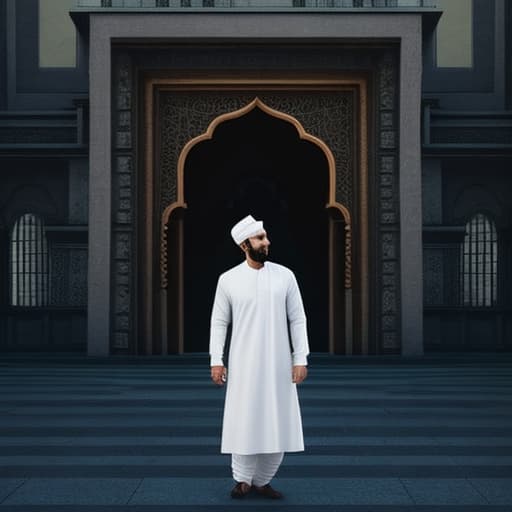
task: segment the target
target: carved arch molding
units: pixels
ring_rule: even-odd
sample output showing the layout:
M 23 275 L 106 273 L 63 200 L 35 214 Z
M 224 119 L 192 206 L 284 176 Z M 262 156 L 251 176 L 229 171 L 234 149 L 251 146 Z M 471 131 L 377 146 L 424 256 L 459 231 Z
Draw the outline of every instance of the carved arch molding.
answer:
M 345 288 L 352 288 L 351 261 L 351 233 L 352 229 L 351 210 L 355 162 L 354 103 L 355 89 L 325 95 L 317 93 L 318 97 L 302 94 L 294 97 L 288 93 L 273 94 L 257 93 L 248 94 L 246 98 L 252 98 L 248 103 L 233 111 L 226 110 L 226 104 L 243 103 L 246 95 L 229 96 L 229 102 L 220 101 L 218 106 L 221 113 L 216 117 L 206 106 L 210 107 L 209 100 L 211 96 L 201 98 L 201 105 L 196 101 L 187 109 L 183 108 L 182 97 L 175 94 L 165 98 L 160 119 L 163 129 L 160 134 L 160 174 L 162 181 L 160 200 L 161 219 L 160 250 L 160 280 L 162 288 L 167 288 L 167 224 L 175 207 L 186 207 L 186 196 L 183 189 L 185 161 L 189 151 L 193 146 L 203 140 L 212 139 L 217 125 L 244 115 L 256 107 L 269 115 L 293 124 L 297 131 L 297 136 L 319 146 L 326 156 L 329 168 L 329 196 L 326 200 L 326 208 L 333 208 L 341 213 L 345 224 Z M 170 135 L 177 132 L 179 126 L 191 121 L 197 115 L 200 108 L 203 113 L 203 119 L 194 126 L 194 131 L 200 131 L 203 124 L 208 123 L 206 129 L 197 136 L 188 140 L 183 145 Z M 330 136 L 334 149 L 323 139 L 308 131 L 298 119 L 308 120 L 310 128 L 315 128 L 318 134 Z M 325 127 L 326 122 L 318 123 L 318 116 L 326 116 L 332 120 L 333 129 L 337 131 L 338 137 L 330 130 L 318 128 Z M 268 99 L 281 108 L 271 108 L 263 98 Z M 345 204 L 337 200 L 344 197 Z M 217 96 L 218 100 L 227 97 Z M 188 102 L 190 95 L 184 100 Z M 367 173 L 365 168 L 365 184 Z
M 182 150 L 190 140 L 206 132 L 211 122 L 223 114 L 239 110 L 252 102 L 257 97 L 273 110 L 285 113 L 298 120 L 307 133 L 312 135 L 323 141 L 330 149 L 334 156 L 336 169 L 336 200 L 352 209 L 353 176 L 354 98 L 354 91 L 325 92 L 316 94 L 286 91 L 280 92 L 248 91 L 212 92 L 206 93 L 202 91 L 194 94 L 164 93 L 161 102 L 161 119 L 163 128 L 160 139 L 161 149 L 161 187 L 160 204 L 161 212 L 177 199 L 177 177 L 178 161 Z
M 367 168 L 360 172 L 357 165 L 358 127 L 364 126 L 361 132 L 366 152 L 366 84 L 365 80 L 335 80 L 327 87 L 319 81 L 312 89 L 305 84 L 273 86 L 256 80 L 250 84 L 231 84 L 228 90 L 222 91 L 222 84 L 218 85 L 216 91 L 204 90 L 204 84 L 195 84 L 196 91 L 181 93 L 176 88 L 166 91 L 166 80 L 150 82 L 147 97 L 153 98 L 156 90 L 158 108 L 147 104 L 146 112 L 155 112 L 156 119 L 153 143 L 149 137 L 146 146 L 156 148 L 154 172 L 149 171 L 148 181 L 160 182 L 154 194 L 158 206 L 152 208 L 154 218 L 162 219 L 160 237 L 160 281 L 162 290 L 167 289 L 168 264 L 167 228 L 170 215 L 175 207 L 186 207 L 186 193 L 183 189 L 184 181 L 183 171 L 188 149 L 198 141 L 211 138 L 217 125 L 243 115 L 256 107 L 265 113 L 294 125 L 298 137 L 316 143 L 325 154 L 329 169 L 329 196 L 326 200 L 326 207 L 336 209 L 344 219 L 344 258 L 342 253 L 336 258 L 344 269 L 346 294 L 351 298 L 352 278 L 352 231 L 351 212 L 357 193 L 356 182 L 361 190 L 361 196 L 367 197 Z M 365 260 L 360 266 L 364 282 L 358 283 L 361 290 L 361 303 L 367 303 L 367 214 L 364 207 L 364 217 L 359 224 Z M 147 301 L 144 339 L 155 338 L 154 304 Z M 333 300 L 330 300 L 330 329 L 329 344 L 334 351 L 335 339 L 342 339 L 334 335 Z M 179 276 L 173 287 L 174 304 L 183 304 L 183 292 L 175 290 L 183 290 Z M 183 330 L 179 326 L 172 338 L 179 342 L 172 345 L 181 352 L 184 348 Z M 351 318 L 348 326 L 352 325 L 352 300 L 347 299 L 346 312 L 339 311 L 337 315 Z M 352 347 L 352 327 L 345 327 L 345 347 Z M 360 331 L 361 339 L 368 340 L 367 321 Z M 168 297 L 164 291 L 156 308 L 161 310 Z M 364 122 L 354 119 L 359 112 L 364 112 Z M 366 319 L 369 313 L 366 306 L 360 315 Z M 174 323 L 181 327 L 183 312 Z M 167 335 L 162 336 L 162 347 L 167 346 Z M 179 256 L 174 258 L 174 266 L 181 260 Z M 149 276 L 154 264 L 146 270 Z M 153 227 L 148 223 L 147 231 Z M 152 164 L 148 159 L 148 169 Z
M 296 119 L 307 133 L 323 141 L 330 148 L 335 160 L 335 201 L 347 207 L 354 222 L 354 234 L 360 219 L 358 208 L 366 208 L 369 213 L 370 237 L 368 251 L 372 258 L 370 288 L 373 328 L 369 334 L 377 351 L 397 351 L 400 345 L 399 326 L 400 322 L 398 160 L 398 95 L 397 82 L 398 70 L 396 56 L 393 52 L 383 52 L 371 62 L 375 77 L 370 98 L 372 111 L 371 143 L 368 180 L 369 189 L 363 196 L 358 188 L 357 177 L 361 155 L 354 154 L 354 130 L 359 112 L 355 88 L 327 90 L 314 94 L 304 90 L 281 90 L 277 87 L 254 91 L 231 88 L 227 91 L 215 86 L 198 91 L 186 86 L 176 89 L 155 88 L 149 97 L 158 104 L 158 118 L 147 120 L 143 131 L 136 123 L 138 109 L 135 73 L 136 65 L 128 53 L 115 55 L 113 72 L 115 101 L 112 196 L 113 201 L 112 224 L 113 241 L 112 262 L 112 352 L 117 353 L 136 352 L 135 345 L 138 332 L 134 322 L 141 307 L 136 280 L 141 234 L 150 229 L 150 243 L 145 243 L 147 255 L 154 266 L 154 283 L 158 282 L 160 223 L 164 210 L 178 199 L 177 169 L 181 151 L 189 141 L 205 133 L 213 120 L 223 114 L 241 109 L 257 97 L 272 109 L 286 113 Z M 143 190 L 136 188 L 144 179 L 148 161 L 136 160 L 142 145 L 135 143 L 135 133 L 151 133 L 156 151 L 154 162 L 159 169 Z M 152 204 L 152 219 L 148 219 L 137 204 L 142 192 Z M 361 204 L 369 198 L 373 204 Z

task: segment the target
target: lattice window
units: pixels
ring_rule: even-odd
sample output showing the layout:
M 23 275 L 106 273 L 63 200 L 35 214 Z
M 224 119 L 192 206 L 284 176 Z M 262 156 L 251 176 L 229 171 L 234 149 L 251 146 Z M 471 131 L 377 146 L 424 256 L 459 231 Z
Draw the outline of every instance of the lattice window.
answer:
M 494 306 L 497 301 L 497 235 L 494 222 L 481 212 L 472 217 L 466 225 L 466 235 L 461 249 L 462 267 L 462 297 L 464 306 Z
M 23 215 L 17 220 L 12 229 L 10 241 L 10 272 L 11 284 L 10 289 L 11 293 L 10 302 L 11 306 L 27 306 L 35 307 L 48 305 L 49 299 L 49 280 L 48 247 L 42 219 L 34 214 L 29 213 Z

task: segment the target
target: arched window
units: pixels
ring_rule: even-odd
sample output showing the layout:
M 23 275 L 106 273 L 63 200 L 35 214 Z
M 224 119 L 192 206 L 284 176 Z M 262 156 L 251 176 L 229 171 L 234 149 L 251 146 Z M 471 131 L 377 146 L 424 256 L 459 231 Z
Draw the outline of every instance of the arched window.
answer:
M 11 293 L 10 302 L 11 306 L 45 306 L 49 303 L 48 254 L 48 249 L 43 222 L 37 215 L 27 213 L 18 218 L 12 229 L 10 241 L 10 270 L 11 284 L 10 289 Z
M 464 306 L 494 306 L 497 301 L 497 236 L 495 224 L 491 219 L 482 213 L 478 213 L 472 217 L 466 225 L 466 232 L 462 249 L 462 297 Z

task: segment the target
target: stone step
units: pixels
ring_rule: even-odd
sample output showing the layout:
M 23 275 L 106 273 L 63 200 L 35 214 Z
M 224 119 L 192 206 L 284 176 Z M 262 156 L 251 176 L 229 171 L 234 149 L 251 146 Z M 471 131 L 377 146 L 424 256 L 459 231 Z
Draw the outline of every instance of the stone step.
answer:
M 269 507 L 288 511 L 417 512 L 483 512 L 512 511 L 512 359 L 487 356 L 480 360 L 475 359 L 411 362 L 392 360 L 379 363 L 357 360 L 352 365 L 319 357 L 317 367 L 311 366 L 309 378 L 299 389 L 304 425 L 306 452 L 298 454 L 287 454 L 274 483 L 287 497 L 277 504 L 253 496 L 240 503 L 228 497 L 232 484 L 229 456 L 219 454 L 224 390 L 211 385 L 206 358 L 200 355 L 162 363 L 85 363 L 78 358 L 23 363 L 22 359 L 4 362 L 0 379 L 0 511 L 64 511 L 173 511 L 258 510 Z

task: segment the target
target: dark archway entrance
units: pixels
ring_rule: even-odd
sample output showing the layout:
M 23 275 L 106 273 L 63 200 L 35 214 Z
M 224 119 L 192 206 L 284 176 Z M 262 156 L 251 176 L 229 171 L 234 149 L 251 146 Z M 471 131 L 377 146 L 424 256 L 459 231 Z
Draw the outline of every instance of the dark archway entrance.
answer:
M 216 283 L 219 274 L 240 262 L 244 256 L 230 238 L 230 228 L 238 220 L 249 213 L 264 220 L 271 242 L 271 260 L 288 266 L 295 272 L 301 288 L 308 319 L 311 351 L 329 351 L 329 310 L 328 213 L 325 208 L 328 197 L 328 163 L 322 150 L 310 142 L 300 139 L 294 126 L 256 108 L 244 116 L 221 124 L 216 128 L 213 140 L 200 142 L 188 154 L 184 171 L 187 209 L 183 211 L 184 275 L 184 351 L 208 351 L 209 321 Z

